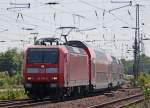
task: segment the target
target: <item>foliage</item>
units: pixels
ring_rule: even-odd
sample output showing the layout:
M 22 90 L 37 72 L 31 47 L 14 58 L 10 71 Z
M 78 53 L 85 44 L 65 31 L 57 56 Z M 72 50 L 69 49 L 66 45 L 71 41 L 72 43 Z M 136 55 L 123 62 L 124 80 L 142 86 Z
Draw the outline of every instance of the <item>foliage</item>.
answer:
M 150 74 L 150 57 L 147 56 L 143 54 L 140 56 L 140 61 L 139 68 L 140 72 L 145 72 Z M 121 60 L 124 66 L 124 70 L 125 74 L 133 75 L 133 60 L 127 60 L 123 59 Z
M 22 78 L 20 74 L 18 74 L 11 76 L 11 77 L 6 74 L 5 72 L 1 72 L 0 75 L 0 100 L 11 99 L 21 99 L 27 97 L 23 88 L 22 83 Z
M 144 108 L 148 108 L 148 106 L 150 98 L 150 75 L 146 73 L 141 73 L 138 80 L 140 86 L 142 87 L 144 96 L 145 97 L 144 104 Z
M 150 74 L 150 57 L 148 57 L 143 54 L 143 56 L 142 54 L 140 58 L 141 60 L 141 66 L 140 64 L 141 71 L 145 72 L 149 74 Z
M 148 105 L 149 107 L 150 95 L 150 86 L 145 86 L 143 87 L 144 99 L 144 108 L 149 108 Z
M 14 88 L 18 87 L 22 87 L 22 78 L 20 74 L 17 74 L 11 77 L 6 74 L 7 73 L 1 72 L 0 75 L 0 88 L 4 88 L 3 89 L 10 87 L 14 87 Z
M 149 84 L 150 84 L 150 75 L 143 72 L 139 75 L 138 79 L 139 85 L 143 87 L 144 87 Z
M 146 87 L 143 89 L 144 95 L 146 100 L 150 100 L 150 87 Z
M 131 105 L 133 106 L 127 106 L 124 108 L 137 108 L 136 105 Z
M 127 60 L 123 59 L 121 60 L 124 66 L 124 70 L 125 74 L 131 74 L 133 65 L 133 60 Z
M 16 99 L 25 98 L 26 96 L 25 92 L 22 85 L 22 78 L 21 74 L 23 58 L 23 53 L 16 50 L 18 49 L 15 48 L 13 49 L 9 49 L 5 52 L 1 52 L 0 55 L 0 99 Z
M 8 75 L 11 76 L 16 73 L 18 72 L 21 73 L 22 63 L 23 59 L 22 52 L 18 52 L 16 48 L 12 49 L 8 49 L 6 52 L 0 53 L 0 71 L 3 72 L 8 72 Z
M 3 91 L 3 88 L 0 92 L 0 100 L 14 99 L 23 99 L 27 97 L 25 93 L 24 89 L 16 89 L 11 88 L 7 89 L 4 89 Z

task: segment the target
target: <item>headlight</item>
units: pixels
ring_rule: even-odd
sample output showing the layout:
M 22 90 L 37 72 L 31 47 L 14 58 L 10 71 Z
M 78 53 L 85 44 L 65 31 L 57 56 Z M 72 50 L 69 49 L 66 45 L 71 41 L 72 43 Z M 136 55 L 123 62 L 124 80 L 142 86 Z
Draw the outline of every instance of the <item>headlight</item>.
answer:
M 57 80 L 59 78 L 57 77 L 52 77 L 53 80 Z
M 27 77 L 27 80 L 31 80 L 32 78 L 31 77 Z
M 38 73 L 39 69 L 40 68 L 27 68 L 27 73 Z
M 58 68 L 46 68 L 46 72 L 49 73 L 57 73 L 58 72 Z

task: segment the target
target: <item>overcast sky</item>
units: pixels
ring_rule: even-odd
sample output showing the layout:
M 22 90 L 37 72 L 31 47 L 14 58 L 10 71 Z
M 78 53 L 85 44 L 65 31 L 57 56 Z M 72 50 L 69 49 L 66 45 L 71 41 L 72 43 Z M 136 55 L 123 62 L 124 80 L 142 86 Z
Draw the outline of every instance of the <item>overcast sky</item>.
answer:
M 132 0 L 132 6 L 126 6 L 126 7 L 114 10 L 113 9 L 127 5 L 129 5 L 128 0 L 114 0 L 121 3 L 111 3 L 111 0 L 0 0 L 0 41 L 7 41 L 5 42 L 0 42 L 0 51 L 4 51 L 10 48 L 16 47 L 23 50 L 23 47 L 28 45 L 28 44 L 33 42 L 33 37 L 34 37 L 33 33 L 38 33 L 37 37 L 60 37 L 62 31 L 57 29 L 58 27 L 63 26 L 71 26 L 79 28 L 82 31 L 76 30 L 71 32 L 68 38 L 70 39 L 86 41 L 95 40 L 89 44 L 93 44 L 100 48 L 104 49 L 108 52 L 118 57 L 129 58 L 133 58 L 132 47 L 134 40 L 135 30 L 131 28 L 135 28 L 135 5 L 140 3 L 140 33 L 144 36 L 150 38 L 150 25 L 149 21 L 150 17 L 150 0 Z M 146 55 L 150 56 L 150 41 L 144 41 L 144 46 Z M 59 4 L 53 5 L 49 5 L 50 2 L 54 2 Z M 64 32 L 65 33 L 69 32 L 66 29 Z M 25 41 L 24 45 L 21 40 Z M 127 53 L 128 50 L 131 50 L 131 52 Z M 128 27 L 126 29 L 121 27 Z M 30 2 L 30 8 L 28 4 L 29 4 Z

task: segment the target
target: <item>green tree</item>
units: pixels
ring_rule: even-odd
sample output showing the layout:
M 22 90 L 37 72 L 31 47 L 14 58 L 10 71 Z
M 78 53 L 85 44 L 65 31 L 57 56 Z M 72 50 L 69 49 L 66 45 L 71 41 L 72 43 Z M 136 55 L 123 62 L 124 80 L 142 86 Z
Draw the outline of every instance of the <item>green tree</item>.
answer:
M 133 60 L 129 60 L 121 59 L 122 62 L 124 66 L 124 70 L 125 74 L 132 74 L 133 64 Z
M 147 56 L 143 54 L 140 56 L 139 69 L 140 71 L 138 72 L 145 72 L 150 74 L 150 57 Z M 123 59 L 121 60 L 124 66 L 124 70 L 125 74 L 133 74 L 133 60 L 127 60 Z
M 11 76 L 15 73 L 19 72 L 20 73 L 21 72 L 22 64 L 22 59 L 23 61 L 22 56 L 22 52 L 18 52 L 16 48 L 12 49 L 9 49 L 5 52 L 4 53 L 0 53 L 0 71 L 7 71 L 9 75 L 10 76 Z

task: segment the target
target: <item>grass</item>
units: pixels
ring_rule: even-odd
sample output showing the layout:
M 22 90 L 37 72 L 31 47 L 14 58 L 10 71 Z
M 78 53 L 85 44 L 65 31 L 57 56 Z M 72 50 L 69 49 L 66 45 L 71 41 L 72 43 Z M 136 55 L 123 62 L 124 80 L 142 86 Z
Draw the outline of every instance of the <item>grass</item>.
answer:
M 0 75 L 0 100 L 13 99 L 22 99 L 27 97 L 24 90 L 22 83 L 22 79 L 21 75 L 18 74 L 11 77 L 8 76 L 5 72 L 1 72 Z
M 149 105 L 150 99 L 150 75 L 146 73 L 142 72 L 141 73 L 138 77 L 137 86 L 141 87 L 142 90 L 144 95 L 144 103 L 143 101 L 144 105 L 143 103 L 143 108 L 149 108 L 148 103 Z M 132 83 L 134 80 L 133 76 L 129 75 L 125 77 L 126 79 L 131 81 Z M 124 108 L 139 108 L 138 105 L 131 105 L 133 106 L 128 106 Z
M 14 88 L 18 88 L 22 87 L 22 76 L 19 74 L 13 75 L 15 76 L 10 77 L 4 72 L 0 72 L 0 89 L 6 89 L 11 87 Z
M 4 100 L 15 99 L 22 99 L 27 98 L 27 94 L 26 96 L 24 89 L 17 89 L 19 90 L 15 89 L 11 88 L 12 89 L 8 89 L 2 90 L 0 92 L 0 100 Z

